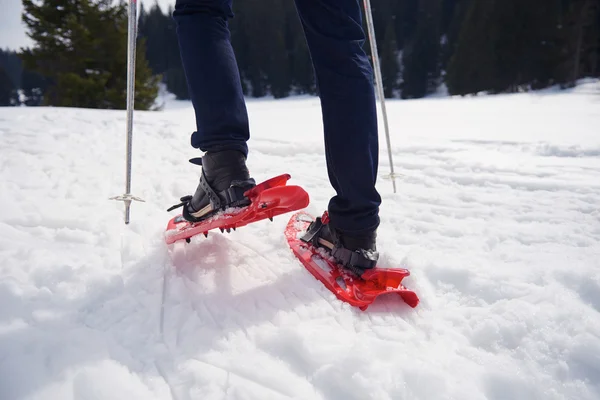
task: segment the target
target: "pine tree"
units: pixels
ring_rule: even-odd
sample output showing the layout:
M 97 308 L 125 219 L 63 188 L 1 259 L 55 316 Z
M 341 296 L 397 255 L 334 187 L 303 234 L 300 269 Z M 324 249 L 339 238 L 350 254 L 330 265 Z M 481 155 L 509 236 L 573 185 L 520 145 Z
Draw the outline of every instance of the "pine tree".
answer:
M 44 0 L 39 3 L 32 0 L 23 0 L 24 13 L 22 18 L 28 29 L 28 35 L 35 43 L 34 47 L 23 52 L 22 57 L 26 67 L 38 72 L 48 78 L 49 86 L 44 101 L 46 105 L 98 108 L 125 108 L 126 98 L 127 38 L 127 9 L 124 3 L 116 5 L 110 0 Z M 147 64 L 144 45 L 142 40 L 137 47 L 135 104 L 137 109 L 150 109 L 158 92 L 157 79 L 152 76 Z
M 178 100 L 186 100 L 190 98 L 186 77 L 183 68 L 173 67 L 166 72 L 166 84 L 167 90 L 175 95 Z
M 265 72 L 269 79 L 267 79 L 271 94 L 276 98 L 288 97 L 291 87 L 290 68 L 285 40 L 285 14 L 283 9 L 281 0 L 273 0 L 270 4 L 270 10 L 276 15 L 282 16 L 279 18 L 271 18 L 269 21 L 270 37 L 268 49 L 268 59 L 266 65 Z
M 453 54 L 449 62 L 446 83 L 450 93 L 462 95 L 477 92 L 488 89 L 494 85 L 493 77 L 497 74 L 493 46 L 494 35 L 490 28 L 493 22 L 494 14 L 494 1 L 484 1 L 473 0 L 468 2 L 468 10 L 466 10 L 464 18 L 460 24 L 461 28 L 457 38 Z
M 303 94 L 316 94 L 316 86 L 314 70 L 311 58 L 306 41 L 302 33 L 293 36 L 294 38 L 291 45 L 290 56 L 290 76 L 293 85 L 298 93 Z
M 417 25 L 417 29 L 414 36 L 405 48 L 403 53 L 402 86 L 402 98 L 419 98 L 435 91 L 439 84 L 440 68 L 440 32 L 441 10 L 441 0 L 420 0 L 419 5 L 419 16 Z
M 4 68 L 0 64 L 0 107 L 5 106 L 9 106 L 13 105 L 15 88 L 8 74 Z
M 518 91 L 539 88 L 553 84 L 556 80 L 556 69 L 561 47 L 558 40 L 558 31 L 560 16 L 559 1 L 533 0 L 526 2 L 518 0 L 496 0 L 487 2 L 471 1 L 452 57 L 448 67 L 447 85 L 451 94 L 466 94 L 485 90 L 493 93 Z
M 396 0 L 378 0 L 371 5 L 372 11 L 375 34 L 377 41 L 377 47 L 381 50 L 384 45 L 389 27 L 389 24 L 395 19 L 394 8 L 393 4 Z M 365 22 L 365 31 L 367 34 L 366 26 Z M 395 37 L 394 40 L 398 40 Z
M 464 19 L 466 11 L 471 0 L 443 0 L 443 8 L 441 28 L 441 32 L 442 36 L 440 54 L 440 65 L 443 73 L 447 72 L 449 61 L 455 50 L 461 25 Z
M 419 13 L 419 0 L 402 0 L 400 1 L 396 0 L 392 5 L 394 11 L 391 11 L 395 17 L 394 20 L 397 45 L 399 50 L 404 49 L 414 35 L 417 28 Z
M 286 50 L 288 55 L 289 69 L 289 78 L 295 92 L 301 94 L 316 94 L 316 85 L 311 57 L 308 48 L 302 26 L 299 19 L 295 8 L 290 2 L 286 2 L 287 6 L 285 7 L 286 19 L 285 28 L 286 26 Z
M 240 74 L 242 88 L 244 95 L 250 95 L 249 81 L 248 72 L 250 56 L 249 47 L 249 42 L 252 38 L 247 35 L 246 28 L 246 21 L 245 23 L 247 6 L 245 2 L 235 1 L 233 4 L 235 17 L 229 22 L 229 27 L 231 34 L 231 41 L 235 54 L 236 60 Z
M 16 88 L 20 87 L 22 71 L 23 70 L 22 63 L 19 57 L 17 52 L 8 50 L 6 51 L 0 49 L 0 66 L 3 67 L 6 73 L 10 78 L 12 85 Z
M 240 34 L 246 35 L 247 39 L 237 40 L 233 43 L 243 79 L 248 86 L 250 94 L 254 97 L 262 97 L 270 93 L 276 97 L 284 97 L 290 92 L 291 82 L 284 35 L 285 29 L 285 15 L 280 0 L 249 0 L 242 2 L 238 2 L 238 6 L 233 10 L 236 15 L 231 24 L 237 31 L 235 38 L 240 39 Z
M 561 80 L 571 85 L 575 84 L 576 80 L 585 76 L 598 76 L 600 72 L 598 59 L 600 55 L 600 2 L 596 0 L 569 0 L 564 2 L 564 16 L 561 22 L 562 56 L 559 69 Z
M 21 83 L 21 88 L 23 92 L 24 100 L 24 104 L 28 106 L 42 106 L 44 102 L 44 93 L 46 92 L 48 85 L 48 80 L 42 75 L 36 72 L 34 72 L 28 69 L 24 69 L 23 71 Z
M 231 29 L 235 29 L 238 33 L 233 37 L 239 40 L 232 42 L 242 77 L 247 90 L 247 94 L 253 97 L 264 97 L 268 92 L 268 79 L 265 66 L 268 59 L 268 43 L 270 39 L 269 20 L 277 18 L 278 16 L 268 13 L 263 1 L 261 0 L 248 0 L 246 1 L 234 3 L 234 10 L 235 16 L 231 23 Z
M 397 82 L 399 70 L 397 56 L 396 33 L 394 27 L 393 19 L 390 18 L 385 34 L 381 55 L 381 65 L 383 80 L 384 95 L 386 98 L 390 98 L 394 97 L 394 92 L 398 87 L 398 82 Z
M 156 75 L 165 73 L 169 68 L 169 57 L 170 47 L 173 43 L 169 43 L 169 18 L 163 12 L 156 2 L 151 9 L 147 12 L 143 6 L 140 11 L 139 24 L 139 33 L 140 37 L 145 39 L 148 64 L 154 74 Z
M 166 26 L 165 31 L 166 39 L 168 47 L 165 52 L 167 71 L 165 72 L 167 88 L 171 92 L 176 94 L 177 98 L 181 100 L 191 99 L 189 92 L 181 58 L 180 51 L 176 29 L 176 25 L 175 21 L 172 17 L 174 7 L 170 6 L 165 16 L 164 21 Z
M 175 22 L 172 16 L 173 10 L 171 6 L 165 15 L 159 6 L 155 3 L 148 13 L 142 4 L 139 21 L 139 36 L 144 39 L 148 62 L 148 64 L 154 75 L 160 75 L 163 81 L 166 85 L 168 91 L 176 95 L 177 99 L 182 100 L 190 98 L 180 55 Z

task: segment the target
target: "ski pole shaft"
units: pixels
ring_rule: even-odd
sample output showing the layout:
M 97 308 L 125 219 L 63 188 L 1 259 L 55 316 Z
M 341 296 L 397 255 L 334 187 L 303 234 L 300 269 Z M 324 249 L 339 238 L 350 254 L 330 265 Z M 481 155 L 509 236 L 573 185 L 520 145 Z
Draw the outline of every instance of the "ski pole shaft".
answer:
M 388 154 L 391 172 L 390 176 L 392 179 L 394 193 L 396 193 L 396 186 L 394 168 L 388 122 L 382 80 L 382 76 L 378 53 L 373 20 L 370 0 L 364 0 L 365 15 L 366 19 L 370 43 L 374 68 L 375 78 L 378 96 L 380 101 L 388 150 Z
M 136 50 L 137 24 L 137 0 L 130 0 L 128 6 L 128 27 L 127 66 L 127 93 L 126 97 L 127 115 L 126 163 L 126 186 L 124 195 L 111 198 L 112 199 L 125 202 L 125 224 L 129 224 L 130 220 L 130 207 L 133 200 L 140 201 L 144 200 L 131 195 L 131 180 L 132 158 L 133 119 L 135 92 L 135 72 Z
M 135 61 L 137 25 L 137 0 L 130 0 L 129 4 L 128 33 L 128 47 L 127 80 L 127 161 L 126 172 L 127 176 L 126 183 L 126 193 L 129 194 L 131 189 L 131 175 L 132 153 L 133 120 L 135 85 Z M 127 216 L 126 222 L 128 222 L 128 218 Z

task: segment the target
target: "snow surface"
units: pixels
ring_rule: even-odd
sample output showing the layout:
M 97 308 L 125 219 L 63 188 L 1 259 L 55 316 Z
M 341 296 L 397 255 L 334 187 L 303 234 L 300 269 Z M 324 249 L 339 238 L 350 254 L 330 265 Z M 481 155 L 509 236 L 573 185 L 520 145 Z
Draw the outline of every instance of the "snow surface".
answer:
M 216 233 L 168 248 L 162 239 L 167 221 L 173 214 L 164 210 L 195 189 L 200 169 L 186 161 L 197 154 L 188 144 L 195 120 L 189 102 L 168 101 L 163 112 L 135 112 L 133 193 L 147 201 L 132 205 L 132 224 L 123 225 L 123 204 L 107 198 L 124 193 L 125 112 L 58 108 L 0 108 L 0 399 L 122 400 L 127 399 L 329 399 L 592 400 L 600 397 L 600 82 L 592 80 L 572 91 L 387 102 L 399 191 L 393 194 L 382 131 L 379 187 L 383 200 L 378 244 L 384 266 L 410 268 L 412 275 L 405 284 L 418 292 L 422 303 L 413 310 L 394 296 L 379 300 L 364 313 L 340 302 L 304 269 L 289 251 L 283 233 L 288 217 L 261 222 L 227 234 Z M 311 97 L 272 101 L 249 101 L 252 130 L 248 167 L 258 181 L 286 172 L 312 196 L 309 211 L 320 214 L 332 194 L 325 169 L 319 100 Z

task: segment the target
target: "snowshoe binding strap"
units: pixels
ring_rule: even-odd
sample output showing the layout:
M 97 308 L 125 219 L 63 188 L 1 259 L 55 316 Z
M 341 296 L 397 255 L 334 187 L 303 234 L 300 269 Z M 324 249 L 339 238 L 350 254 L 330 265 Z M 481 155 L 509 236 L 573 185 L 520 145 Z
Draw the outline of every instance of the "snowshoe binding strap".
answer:
M 302 241 L 309 243 L 316 247 L 325 247 L 329 249 L 331 254 L 342 266 L 360 276 L 367 270 L 375 268 L 378 260 L 378 252 L 363 249 L 351 250 L 343 247 L 340 239 L 334 229 L 330 229 L 328 225 L 328 216 L 325 214 L 323 218 L 317 217 L 310 225 L 306 232 L 301 238 Z
M 199 183 L 201 187 L 206 194 L 210 201 L 211 206 L 213 210 L 217 210 L 221 209 L 221 201 L 218 196 L 210 186 L 207 182 L 203 171 Z M 177 204 L 170 207 L 167 211 L 169 212 L 174 210 L 182 206 L 184 215 L 187 212 L 186 218 L 193 218 L 187 210 L 187 206 L 194 196 L 191 195 L 187 195 L 180 198 L 181 202 Z M 231 187 L 225 191 L 227 192 L 231 189 Z M 231 195 L 226 198 L 230 200 Z M 202 160 L 199 157 L 198 160 Z
M 202 174 L 199 182 L 200 186 L 208 198 L 212 207 L 212 210 L 219 210 L 223 207 L 220 199 L 216 192 L 214 191 L 208 183 L 203 169 Z
M 336 246 L 331 252 L 333 257 L 341 263 L 346 268 L 350 270 L 359 276 L 363 275 L 365 271 L 375 268 L 377 263 L 378 258 L 376 252 L 368 251 L 363 249 L 359 249 L 354 251 L 341 247 Z
M 180 198 L 180 203 L 171 207 L 166 211 L 171 211 L 183 206 L 182 214 L 187 221 L 194 222 L 198 222 L 204 220 L 219 211 L 224 210 L 228 207 L 240 207 L 250 205 L 250 200 L 243 194 L 248 190 L 256 185 L 255 180 L 251 178 L 247 180 L 235 180 L 231 182 L 230 186 L 226 189 L 217 193 L 211 187 L 208 183 L 203 170 L 199 183 L 201 188 L 209 199 L 210 211 L 200 217 L 196 217 L 191 214 L 188 206 L 194 196 L 188 195 Z
M 180 207 L 186 206 L 188 202 L 192 200 L 192 196 L 190 195 L 186 195 L 188 196 L 181 197 L 180 200 L 181 202 L 168 208 L 167 211 L 168 212 L 172 211 Z
M 324 225 L 322 221 L 321 217 L 316 217 L 315 221 L 311 222 L 307 230 L 301 238 L 302 241 L 312 244 L 316 247 L 321 246 L 318 241 L 318 233 L 320 232 Z

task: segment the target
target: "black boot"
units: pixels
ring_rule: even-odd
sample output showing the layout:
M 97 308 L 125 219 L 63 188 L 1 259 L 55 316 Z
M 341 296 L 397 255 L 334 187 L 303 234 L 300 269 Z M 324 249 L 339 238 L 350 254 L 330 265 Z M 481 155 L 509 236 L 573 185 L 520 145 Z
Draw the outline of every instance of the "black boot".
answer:
M 193 164 L 202 165 L 202 175 L 198 186 L 194 195 L 183 197 L 182 202 L 183 210 L 182 214 L 185 219 L 191 222 L 198 222 L 208 218 L 229 207 L 243 207 L 250 204 L 250 200 L 242 195 L 256 185 L 254 179 L 250 178 L 249 172 L 245 163 L 246 159 L 243 153 L 236 150 L 228 150 L 214 153 L 207 152 L 203 157 L 190 160 Z
M 328 215 L 326 212 L 321 219 L 319 216 L 309 227 L 307 231 L 302 238 L 303 241 L 310 243 L 317 247 L 323 247 L 329 250 L 338 263 L 360 276 L 368 269 L 375 268 L 379 255 L 376 249 L 376 231 L 371 232 L 361 235 L 353 235 L 341 232 L 331 227 L 328 220 Z

